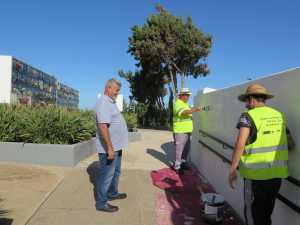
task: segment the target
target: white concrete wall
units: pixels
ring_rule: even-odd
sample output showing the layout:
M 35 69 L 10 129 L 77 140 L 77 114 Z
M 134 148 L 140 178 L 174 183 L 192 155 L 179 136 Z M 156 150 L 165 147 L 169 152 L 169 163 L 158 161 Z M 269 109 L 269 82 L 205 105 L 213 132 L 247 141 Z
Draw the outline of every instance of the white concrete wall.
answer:
M 225 162 L 210 150 L 197 142 L 200 140 L 226 158 L 231 160 L 232 150 L 229 148 L 223 147 L 223 145 L 206 136 L 199 133 L 199 128 L 233 146 L 237 133 L 236 125 L 240 115 L 245 109 L 243 104 L 236 99 L 238 95 L 245 92 L 247 86 L 252 83 L 259 83 L 265 85 L 269 91 L 275 95 L 275 98 L 268 101 L 267 104 L 276 108 L 285 113 L 288 125 L 296 142 L 296 149 L 290 153 L 289 167 L 290 171 L 290 175 L 300 180 L 300 139 L 298 135 L 300 131 L 300 99 L 299 95 L 300 77 L 300 68 L 294 69 L 228 88 L 214 91 L 208 93 L 200 91 L 194 99 L 194 105 L 201 106 L 209 106 L 207 111 L 201 112 L 194 116 L 194 128 L 191 155 L 191 160 L 220 194 L 224 195 L 225 199 L 231 204 L 241 217 L 243 217 L 243 180 L 239 178 L 235 189 L 233 191 L 228 184 L 228 180 L 229 164 Z M 296 221 L 300 221 L 300 215 L 279 200 L 277 198 L 275 209 L 273 215 L 273 225 L 294 225 Z M 300 187 L 297 186 L 285 180 L 280 190 L 280 194 L 296 205 L 300 206 Z
M 224 196 L 226 201 L 234 208 L 241 218 L 243 218 L 243 192 L 242 179 L 239 178 L 235 189 L 233 190 L 229 188 L 228 183 L 228 178 L 229 164 L 225 162 L 220 158 L 209 150 L 199 143 L 199 139 L 208 144 L 213 148 L 217 149 L 222 150 L 222 146 L 212 141 L 207 143 L 211 139 L 207 138 L 203 139 L 204 137 L 199 133 L 200 123 L 200 118 L 198 114 L 194 114 L 193 118 L 194 128 L 192 136 L 192 143 L 190 159 L 200 172 L 208 181 L 215 189 L 216 191 Z M 194 105 L 201 105 L 199 101 L 199 96 L 194 97 Z M 230 156 L 231 152 L 226 155 Z M 206 113 L 205 111 L 201 113 Z M 228 159 L 231 157 L 227 157 Z
M 10 56 L 0 56 L 0 103 L 10 103 L 11 95 L 11 87 L 12 69 L 12 57 Z

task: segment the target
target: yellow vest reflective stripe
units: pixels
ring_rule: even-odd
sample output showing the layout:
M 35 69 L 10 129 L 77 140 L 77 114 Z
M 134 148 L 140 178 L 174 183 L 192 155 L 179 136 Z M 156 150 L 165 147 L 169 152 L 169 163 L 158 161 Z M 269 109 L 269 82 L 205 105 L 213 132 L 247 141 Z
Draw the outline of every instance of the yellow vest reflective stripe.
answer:
M 248 168 L 253 169 L 264 169 L 274 167 L 283 167 L 287 166 L 287 161 L 283 160 L 277 160 L 267 163 L 256 163 L 248 164 L 244 164 L 244 167 L 250 169 Z
M 173 116 L 173 122 L 178 122 L 191 121 L 191 119 L 189 118 L 177 118 L 179 117 L 175 118 Z
M 264 106 L 255 108 L 248 111 L 249 116 L 251 117 L 257 129 L 257 137 L 254 143 L 246 145 L 244 153 L 241 157 L 240 164 L 240 175 L 248 179 L 257 180 L 266 180 L 274 178 L 286 178 L 288 175 L 287 159 L 288 161 L 288 151 L 286 129 L 286 123 L 283 114 L 272 108 Z
M 287 147 L 286 145 L 280 145 L 278 146 L 267 147 L 255 148 L 245 149 L 245 152 L 248 154 L 260 153 L 267 152 L 280 151 L 284 151 L 288 148 Z
M 192 132 L 193 128 L 193 126 L 192 115 L 181 115 L 182 112 L 186 110 L 190 110 L 190 108 L 188 104 L 183 101 L 179 99 L 177 99 L 173 107 L 173 132 L 176 133 L 188 133 Z

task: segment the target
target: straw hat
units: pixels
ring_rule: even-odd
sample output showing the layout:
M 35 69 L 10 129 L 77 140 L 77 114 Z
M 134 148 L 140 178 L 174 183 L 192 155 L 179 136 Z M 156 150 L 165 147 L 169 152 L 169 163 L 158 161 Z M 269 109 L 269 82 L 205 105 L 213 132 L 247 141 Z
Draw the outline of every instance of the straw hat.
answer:
M 181 88 L 180 93 L 179 91 L 179 95 L 191 95 L 191 93 L 189 89 L 187 88 Z
M 255 96 L 257 95 L 261 96 L 265 96 L 267 100 L 268 99 L 272 98 L 275 96 L 269 93 L 268 92 L 265 87 L 259 84 L 252 84 L 247 88 L 245 93 L 238 96 L 238 99 L 243 102 L 245 102 L 247 97 L 251 96 Z

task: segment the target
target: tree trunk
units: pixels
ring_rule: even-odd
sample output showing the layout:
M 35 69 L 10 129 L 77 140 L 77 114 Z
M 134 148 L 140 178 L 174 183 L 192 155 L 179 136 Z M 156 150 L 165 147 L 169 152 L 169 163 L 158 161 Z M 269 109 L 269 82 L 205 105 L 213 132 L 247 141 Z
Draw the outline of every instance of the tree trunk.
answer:
M 181 88 L 184 88 L 185 86 L 185 74 L 180 74 L 181 82 Z
M 172 90 L 171 88 L 173 95 L 173 97 L 174 95 L 176 99 L 177 97 L 176 86 L 175 82 L 171 68 L 170 66 L 169 71 L 171 79 Z M 176 77 L 176 72 L 175 75 Z
M 169 119 L 170 129 L 173 130 L 173 99 L 174 97 L 172 92 L 171 91 L 171 87 L 169 86 L 170 93 L 169 100 L 169 106 L 168 104 L 169 108 L 168 106 L 169 110 Z

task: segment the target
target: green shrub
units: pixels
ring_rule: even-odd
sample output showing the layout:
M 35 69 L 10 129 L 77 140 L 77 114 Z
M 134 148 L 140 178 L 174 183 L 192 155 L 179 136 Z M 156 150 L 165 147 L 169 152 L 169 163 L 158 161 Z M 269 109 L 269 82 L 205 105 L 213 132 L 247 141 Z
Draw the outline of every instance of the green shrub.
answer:
M 137 115 L 136 113 L 128 112 L 124 112 L 122 113 L 127 124 L 127 126 L 129 130 L 133 130 L 133 129 L 137 128 L 138 122 Z
M 20 106 L 20 105 L 15 106 L 3 105 L 0 105 L 0 141 L 7 142 L 47 143 L 48 144 L 72 144 L 87 140 L 96 135 L 95 134 L 94 112 L 90 111 L 87 111 L 63 108 L 53 106 L 33 107 Z

